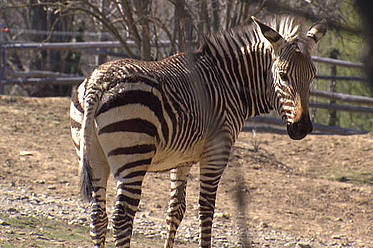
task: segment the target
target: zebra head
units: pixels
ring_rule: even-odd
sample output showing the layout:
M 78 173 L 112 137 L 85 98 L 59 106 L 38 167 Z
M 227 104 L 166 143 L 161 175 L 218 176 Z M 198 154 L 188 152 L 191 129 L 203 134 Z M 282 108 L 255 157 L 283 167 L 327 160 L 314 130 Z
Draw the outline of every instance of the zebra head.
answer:
M 310 88 L 312 81 L 316 75 L 316 69 L 312 62 L 310 54 L 317 43 L 323 37 L 326 32 L 326 23 L 323 21 L 312 25 L 302 40 L 298 38 L 293 38 L 287 39 L 282 36 L 276 31 L 270 27 L 253 18 L 259 27 L 259 30 L 272 47 L 273 61 L 271 68 L 271 73 L 267 74 L 267 80 L 270 84 L 267 94 L 271 102 L 284 122 L 287 126 L 287 131 L 290 138 L 297 140 L 303 139 L 306 135 L 312 132 L 312 124 L 309 114 L 309 106 Z M 287 23 L 294 21 L 293 19 L 285 19 L 279 28 Z M 282 27 L 282 31 L 287 28 Z

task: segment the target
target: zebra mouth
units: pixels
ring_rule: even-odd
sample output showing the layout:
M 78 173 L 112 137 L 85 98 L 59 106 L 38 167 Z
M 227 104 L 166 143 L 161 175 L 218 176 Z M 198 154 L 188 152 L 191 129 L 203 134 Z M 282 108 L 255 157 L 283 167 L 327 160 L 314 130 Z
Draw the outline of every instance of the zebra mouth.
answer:
M 307 134 L 311 133 L 313 129 L 312 124 L 312 122 L 308 119 L 310 118 L 301 118 L 301 120 L 297 122 L 289 124 L 287 124 L 287 131 L 290 138 L 294 140 L 300 140 L 307 136 Z

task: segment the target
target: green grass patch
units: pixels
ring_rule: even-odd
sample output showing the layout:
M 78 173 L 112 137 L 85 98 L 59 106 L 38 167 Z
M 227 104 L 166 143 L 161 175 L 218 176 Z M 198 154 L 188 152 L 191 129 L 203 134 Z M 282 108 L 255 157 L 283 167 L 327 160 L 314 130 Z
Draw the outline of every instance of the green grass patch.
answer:
M 367 172 L 355 170 L 350 169 L 352 170 L 342 171 L 338 171 L 330 175 L 330 179 L 342 182 L 347 182 L 355 184 L 368 184 L 373 185 L 373 172 Z
M 0 217 L 3 221 L 0 233 L 0 247 L 4 248 L 19 247 L 90 247 L 89 231 L 87 227 L 76 225 L 69 225 L 65 222 L 47 219 L 48 218 L 39 218 L 23 216 L 8 216 L 0 213 Z
M 314 176 L 324 179 L 348 183 L 357 184 L 366 184 L 373 185 L 373 171 L 371 172 L 366 171 L 353 168 L 346 168 L 332 167 L 328 167 L 330 168 L 325 168 L 313 169 L 311 174 Z
M 89 228 L 81 225 L 70 225 L 62 221 L 45 218 L 41 218 L 22 216 L 10 216 L 0 212 L 0 219 L 2 220 L 0 224 L 0 248 L 15 248 L 48 247 L 93 247 L 89 236 Z M 164 240 L 158 238 L 153 238 L 145 237 L 144 235 L 135 233 L 132 238 L 131 247 L 138 248 L 162 248 Z M 107 233 L 107 247 L 114 247 L 114 244 L 111 232 Z M 177 246 L 183 248 L 190 247 L 190 245 L 183 243 L 177 243 Z

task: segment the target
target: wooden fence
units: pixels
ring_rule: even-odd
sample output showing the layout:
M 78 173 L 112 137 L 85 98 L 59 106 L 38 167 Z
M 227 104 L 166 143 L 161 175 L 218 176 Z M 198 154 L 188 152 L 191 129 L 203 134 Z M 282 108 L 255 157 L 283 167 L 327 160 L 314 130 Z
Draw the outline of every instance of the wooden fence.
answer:
M 5 76 L 5 50 L 20 50 L 29 49 L 48 50 L 77 50 L 83 53 L 85 52 L 98 54 L 103 53 L 111 53 L 106 50 L 96 50 L 99 49 L 105 49 L 120 48 L 122 43 L 115 41 L 89 42 L 82 42 L 76 43 L 72 42 L 62 43 L 2 43 L 0 38 L 0 92 L 2 95 L 4 85 L 25 84 L 46 84 L 69 85 L 75 85 L 83 81 L 85 77 L 78 75 L 71 75 L 55 72 L 36 71 L 30 72 L 9 72 Z M 368 107 L 373 105 L 373 98 L 369 97 L 352 95 L 330 91 L 311 90 L 311 96 L 328 99 L 330 103 L 311 103 L 312 108 L 328 109 L 334 111 L 360 112 L 369 113 L 373 113 L 373 107 Z M 335 67 L 337 66 L 360 69 L 363 68 L 363 64 L 354 62 L 344 61 L 333 58 L 324 58 L 313 56 L 312 58 L 314 62 L 328 64 Z M 318 75 L 317 79 L 337 81 L 357 81 L 366 82 L 364 78 L 333 75 Z M 170 46 L 170 41 L 161 41 L 156 45 L 164 47 Z M 127 45 L 130 47 L 135 46 L 134 41 L 128 41 Z M 112 55 L 120 57 L 124 54 L 115 53 Z M 336 101 L 347 103 L 345 104 L 337 104 Z M 277 121 L 272 121 L 272 125 L 276 125 Z M 359 106 L 348 104 L 359 104 Z

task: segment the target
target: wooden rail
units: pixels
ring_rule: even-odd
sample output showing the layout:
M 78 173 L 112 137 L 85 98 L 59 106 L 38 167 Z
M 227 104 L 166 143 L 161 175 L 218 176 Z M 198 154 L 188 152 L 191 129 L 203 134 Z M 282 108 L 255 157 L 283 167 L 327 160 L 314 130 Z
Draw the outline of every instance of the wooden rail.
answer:
M 123 44 L 118 41 L 100 41 L 98 42 L 65 42 L 43 43 L 13 43 L 3 44 L 1 47 L 5 49 L 32 49 L 49 50 L 53 49 L 58 50 L 78 50 L 82 49 L 103 48 L 122 48 Z M 159 41 L 157 43 L 158 47 L 166 47 L 170 46 L 171 42 L 169 41 Z M 126 44 L 130 47 L 136 47 L 135 41 L 127 41 Z
M 310 107 L 314 108 L 329 109 L 337 110 L 341 111 L 352 112 L 360 112 L 369 113 L 373 113 L 373 108 L 369 107 L 356 106 L 348 105 L 331 104 L 323 103 L 310 103 Z
M 341 93 L 335 92 L 323 91 L 315 90 L 311 90 L 311 96 L 319 97 L 329 99 L 331 99 L 344 102 L 360 104 L 369 105 L 373 105 L 373 99 L 372 97 L 358 96 Z
M 329 64 L 346 67 L 358 68 L 362 69 L 364 66 L 362 63 L 358 62 L 354 62 L 346 61 L 335 59 L 329 58 L 325 58 L 314 56 L 312 56 L 313 61 L 323 63 Z
M 6 70 L 6 75 L 13 78 L 36 78 L 59 77 L 63 77 L 68 78 L 74 76 L 81 76 L 79 75 L 74 75 L 66 73 L 57 72 L 49 71 L 38 70 L 26 71 L 18 71 Z
M 75 85 L 81 83 L 85 78 L 86 77 L 79 76 L 77 77 L 61 77 L 33 78 L 13 79 L 9 79 L 3 80 L 3 84 L 13 85 L 16 84 L 30 84 L 28 85 L 37 84 L 42 84 L 63 85 Z

